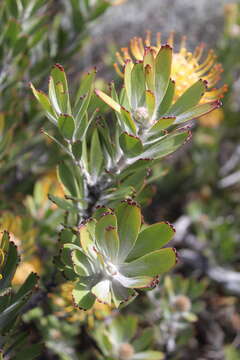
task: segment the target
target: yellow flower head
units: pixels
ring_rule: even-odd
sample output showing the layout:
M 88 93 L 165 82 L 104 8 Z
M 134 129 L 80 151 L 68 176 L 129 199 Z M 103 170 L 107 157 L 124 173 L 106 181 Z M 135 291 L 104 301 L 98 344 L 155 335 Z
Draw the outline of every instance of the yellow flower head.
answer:
M 222 109 L 220 108 L 221 109 L 216 109 L 210 113 L 202 116 L 198 119 L 200 123 L 203 127 L 212 128 L 217 128 L 221 123 L 224 119 L 224 113 Z
M 179 52 L 173 52 L 172 69 L 171 77 L 175 82 L 175 100 L 179 98 L 184 92 L 186 90 L 197 81 L 201 79 L 205 80 L 208 86 L 208 90 L 201 99 L 201 103 L 208 101 L 216 100 L 222 98 L 227 89 L 226 84 L 219 88 L 215 88 L 215 86 L 221 78 L 221 74 L 223 70 L 221 64 L 216 63 L 216 56 L 213 50 L 209 50 L 205 58 L 203 56 L 205 45 L 201 44 L 195 48 L 193 53 L 187 50 L 186 45 L 186 39 L 184 36 L 181 41 Z M 122 48 L 121 53 L 117 51 L 116 55 L 118 62 L 121 66 L 125 66 L 126 62 L 134 59 L 138 61 L 142 61 L 146 51 L 150 51 L 155 58 L 162 45 L 160 32 L 157 33 L 156 42 L 153 46 L 151 39 L 151 32 L 148 31 L 145 40 L 139 37 L 135 37 L 131 39 L 129 48 Z M 172 32 L 167 40 L 167 44 L 173 47 L 174 43 L 174 36 Z M 116 62 L 114 65 L 118 74 L 123 75 L 118 64 Z

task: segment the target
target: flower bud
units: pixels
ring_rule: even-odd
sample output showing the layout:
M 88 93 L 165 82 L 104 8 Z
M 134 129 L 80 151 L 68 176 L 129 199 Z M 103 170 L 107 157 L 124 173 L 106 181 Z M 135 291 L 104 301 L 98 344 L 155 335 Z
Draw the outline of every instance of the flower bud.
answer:
M 129 360 L 133 357 L 134 353 L 134 349 L 133 346 L 128 343 L 123 343 L 119 348 L 119 359 L 124 360 Z
M 189 298 L 187 296 L 183 295 L 180 295 L 176 296 L 173 302 L 173 306 L 175 310 L 175 311 L 182 312 L 186 312 L 190 310 L 191 308 L 191 302 Z
M 140 107 L 136 109 L 134 113 L 134 117 L 135 121 L 145 126 L 146 126 L 149 120 L 149 115 L 148 110 L 144 107 Z

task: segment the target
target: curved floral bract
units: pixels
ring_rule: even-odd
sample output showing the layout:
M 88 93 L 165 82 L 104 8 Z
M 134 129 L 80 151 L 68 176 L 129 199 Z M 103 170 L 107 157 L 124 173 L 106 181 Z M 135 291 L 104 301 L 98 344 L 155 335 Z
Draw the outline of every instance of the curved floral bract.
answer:
M 226 90 L 226 85 L 219 89 L 212 88 L 218 80 L 222 69 L 220 64 L 214 65 L 215 56 L 211 50 L 208 54 L 207 58 L 202 64 L 198 63 L 203 51 L 203 45 L 199 46 L 193 54 L 187 52 L 183 41 L 179 53 L 174 53 L 172 46 L 173 40 L 169 39 L 169 44 L 162 45 L 158 34 L 157 44 L 152 46 L 149 35 L 144 43 L 141 38 L 133 38 L 130 45 L 130 51 L 126 48 L 122 48 L 122 55 L 117 52 L 117 58 L 122 67 L 122 72 L 117 64 L 116 68 L 123 78 L 124 85 L 119 95 L 115 90 L 112 83 L 110 96 L 99 90 L 95 90 L 96 95 L 115 111 L 120 129 L 119 144 L 122 151 L 128 158 L 128 163 L 131 164 L 140 159 L 148 158 L 158 160 L 172 153 L 190 139 L 189 132 L 182 128 L 182 124 L 205 115 L 221 106 L 220 99 Z
M 60 257 L 61 261 L 64 265 L 64 271 L 66 275 L 69 274 L 76 283 L 72 293 L 75 304 L 79 307 L 86 310 L 92 307 L 96 299 L 101 302 L 118 307 L 121 303 L 126 302 L 137 295 L 135 289 L 146 288 L 152 288 L 157 284 L 159 275 L 171 269 L 176 264 L 176 254 L 174 248 L 162 248 L 171 239 L 174 234 L 173 228 L 167 223 L 162 222 L 154 225 L 148 226 L 141 230 L 141 212 L 139 207 L 133 200 L 125 200 L 114 210 L 106 211 L 87 221 L 78 228 L 79 239 L 73 243 L 64 243 Z

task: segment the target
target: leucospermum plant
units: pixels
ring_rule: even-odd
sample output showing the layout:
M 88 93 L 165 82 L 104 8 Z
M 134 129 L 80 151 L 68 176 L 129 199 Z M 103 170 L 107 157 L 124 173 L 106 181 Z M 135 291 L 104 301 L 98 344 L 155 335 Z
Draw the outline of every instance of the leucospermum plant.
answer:
M 173 238 L 174 231 L 170 225 L 163 222 L 141 228 L 141 211 L 137 204 L 131 200 L 125 200 L 113 210 L 100 208 L 93 217 L 79 226 L 76 238 L 72 243 L 65 242 L 66 232 L 61 235 L 62 249 L 58 260 L 66 276 L 70 276 L 77 284 L 72 292 L 74 303 L 79 307 L 86 310 L 93 306 L 96 300 L 109 305 L 114 304 L 117 308 L 121 304 L 128 301 L 138 295 L 134 289 L 151 288 L 157 284 L 159 275 L 169 270 L 176 262 L 176 254 L 173 248 L 161 248 Z
M 176 254 L 172 248 L 162 248 L 173 237 L 173 229 L 168 223 L 159 223 L 148 227 L 142 224 L 141 211 L 133 197 L 140 198 L 149 168 L 161 159 L 175 151 L 189 139 L 190 133 L 188 127 L 182 127 L 186 122 L 220 107 L 220 101 L 216 99 L 207 100 L 208 89 L 205 78 L 197 79 L 177 97 L 175 82 L 172 78 L 173 51 L 170 45 L 160 45 L 156 48 L 147 43 L 145 48 L 134 46 L 138 51 L 138 60 L 134 61 L 129 57 L 124 59 L 124 85 L 119 93 L 111 83 L 110 95 L 94 88 L 95 70 L 90 71 L 82 79 L 74 101 L 70 100 L 67 78 L 63 67 L 57 63 L 52 69 L 49 80 L 48 95 L 31 85 L 32 90 L 52 124 L 58 129 L 59 134 L 54 136 L 44 131 L 51 139 L 57 143 L 66 155 L 58 167 L 58 177 L 63 187 L 65 196 L 49 195 L 50 200 L 66 211 L 64 229 L 60 236 L 60 254 L 56 258 L 56 262 L 67 278 L 76 283 L 72 293 L 75 304 L 85 310 L 92 307 L 96 299 L 107 304 L 113 304 L 117 307 L 137 295 L 134 289 L 151 288 L 155 285 L 160 274 L 170 269 L 176 263 Z M 116 122 L 97 117 L 96 96 L 113 109 L 116 115 Z M 186 74 L 185 83 L 180 76 L 180 85 L 185 86 L 188 79 Z M 209 78 L 213 77 L 214 72 L 210 72 Z

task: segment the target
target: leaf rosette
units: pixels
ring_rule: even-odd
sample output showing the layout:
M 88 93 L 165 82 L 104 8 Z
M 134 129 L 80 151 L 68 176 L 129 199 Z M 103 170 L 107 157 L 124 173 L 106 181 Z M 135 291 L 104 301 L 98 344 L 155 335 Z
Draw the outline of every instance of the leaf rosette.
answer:
M 77 241 L 63 244 L 60 257 L 65 275 L 76 281 L 72 294 L 75 305 L 86 310 L 92 307 L 96 299 L 101 303 L 112 304 L 116 307 L 133 299 L 137 294 L 135 289 L 152 288 L 157 284 L 159 275 L 170 270 L 176 264 L 176 251 L 172 248 L 163 247 L 172 239 L 175 230 L 167 223 L 161 222 L 148 226 L 142 226 L 141 210 L 133 200 L 125 200 L 114 210 L 106 211 L 106 208 L 99 208 L 94 216 L 79 227 Z

